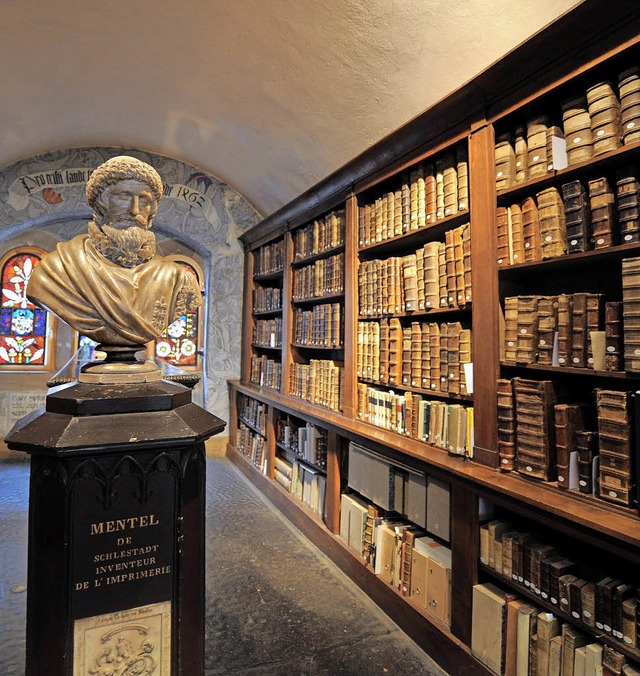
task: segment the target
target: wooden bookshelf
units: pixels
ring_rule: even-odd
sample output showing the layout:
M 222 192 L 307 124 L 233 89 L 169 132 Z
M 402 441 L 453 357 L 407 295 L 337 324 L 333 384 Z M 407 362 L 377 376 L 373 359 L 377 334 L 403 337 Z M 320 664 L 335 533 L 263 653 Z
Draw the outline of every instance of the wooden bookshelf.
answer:
M 593 548 L 594 557 L 609 554 L 640 564 L 640 521 L 636 505 L 624 507 L 578 491 L 559 490 L 556 481 L 534 481 L 516 472 L 499 472 L 497 379 L 518 376 L 536 381 L 557 380 L 574 393 L 596 387 L 635 392 L 640 373 L 501 362 L 502 308 L 506 297 L 530 294 L 606 293 L 616 301 L 622 300 L 620 261 L 640 255 L 640 241 L 508 266 L 498 266 L 497 208 L 519 203 L 547 188 L 577 180 L 589 181 L 640 161 L 640 143 L 619 148 L 497 192 L 495 174 L 495 138 L 532 117 L 550 111 L 554 124 L 562 126 L 561 101 L 640 62 L 640 9 L 630 0 L 614 4 L 587 0 L 460 88 L 241 236 L 246 252 L 241 381 L 230 384 L 231 409 L 229 455 L 275 504 L 375 599 L 402 627 L 453 673 L 490 673 L 471 653 L 472 587 L 483 579 L 503 580 L 478 564 L 480 498 Z M 345 446 L 354 441 L 392 460 L 445 481 L 451 488 L 452 615 L 450 628 L 440 626 L 365 567 L 337 535 L 340 528 L 340 495 L 346 484 Z M 473 395 L 463 395 L 371 381 L 357 376 L 358 322 L 377 322 L 394 317 L 405 328 L 413 322 L 436 323 L 458 322 L 472 330 Z M 359 305 L 358 274 L 361 263 L 410 255 L 428 242 L 442 241 L 448 231 L 470 222 L 471 300 L 462 306 L 361 315 Z M 461 146 L 467 153 L 469 202 L 464 209 L 417 229 L 408 229 L 380 241 L 364 243 L 360 240 L 360 209 L 393 192 L 395 200 L 413 169 L 432 164 Z M 358 419 L 358 383 L 455 403 L 473 404 L 475 424 L 472 459 L 451 455 L 440 448 Z M 333 449 L 327 459 L 326 521 L 318 519 L 273 482 L 273 463 L 277 449 L 273 431 L 274 415 L 290 415 L 326 429 Z M 336 359 L 342 366 L 340 412 L 293 397 L 290 388 L 290 374 L 296 364 L 307 364 L 316 357 Z M 278 392 L 249 382 L 251 355 L 268 349 L 251 345 L 253 322 L 262 316 L 282 316 L 282 389 Z M 267 473 L 263 474 L 236 453 L 237 399 L 242 394 L 269 405 Z M 338 301 L 342 310 L 342 347 L 333 348 L 299 344 L 294 341 L 294 312 Z M 296 301 L 292 293 L 294 272 L 340 253 L 344 259 L 344 291 Z M 296 256 L 293 250 L 296 232 L 336 211 L 344 214 L 344 238 L 338 245 Z M 285 242 L 284 266 L 280 272 L 254 275 L 254 253 L 276 239 Z M 252 311 L 252 291 L 262 284 L 282 287 L 282 311 Z M 640 661 L 640 650 L 632 647 L 623 652 L 634 664 Z

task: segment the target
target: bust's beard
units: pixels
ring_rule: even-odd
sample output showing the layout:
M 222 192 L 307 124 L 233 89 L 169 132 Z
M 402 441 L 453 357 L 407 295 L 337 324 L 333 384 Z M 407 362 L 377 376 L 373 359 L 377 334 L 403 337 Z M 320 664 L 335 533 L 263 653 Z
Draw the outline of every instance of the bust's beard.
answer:
M 137 226 L 121 228 L 106 224 L 99 226 L 92 220 L 88 225 L 88 230 L 91 241 L 98 251 L 109 260 L 121 266 L 129 268 L 134 267 L 152 258 L 156 252 L 156 241 L 154 233 Z

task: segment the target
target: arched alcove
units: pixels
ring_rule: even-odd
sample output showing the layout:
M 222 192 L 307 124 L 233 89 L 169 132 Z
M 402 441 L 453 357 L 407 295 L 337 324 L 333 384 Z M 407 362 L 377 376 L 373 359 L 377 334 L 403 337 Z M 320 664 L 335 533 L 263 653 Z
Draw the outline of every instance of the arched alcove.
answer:
M 260 220 L 260 215 L 240 194 L 213 176 L 193 166 L 172 158 L 135 149 L 112 147 L 96 147 L 53 151 L 17 162 L 0 172 L 0 256 L 16 246 L 28 245 L 50 250 L 58 243 L 84 232 L 92 215 L 85 198 L 85 184 L 92 170 L 111 157 L 122 154 L 134 156 L 154 166 L 162 177 L 165 193 L 153 225 L 163 255 L 180 254 L 193 257 L 203 270 L 205 277 L 205 357 L 203 365 L 202 400 L 207 409 L 225 420 L 229 417 L 226 379 L 239 376 L 240 359 L 243 255 L 237 236 Z M 10 426 L 16 417 L 15 392 L 22 393 L 23 408 L 27 408 L 45 394 L 45 384 L 52 372 L 12 375 L 12 383 L 4 373 L 0 378 L 0 428 Z M 71 330 L 59 321 L 58 346 L 54 370 L 61 368 L 71 355 Z

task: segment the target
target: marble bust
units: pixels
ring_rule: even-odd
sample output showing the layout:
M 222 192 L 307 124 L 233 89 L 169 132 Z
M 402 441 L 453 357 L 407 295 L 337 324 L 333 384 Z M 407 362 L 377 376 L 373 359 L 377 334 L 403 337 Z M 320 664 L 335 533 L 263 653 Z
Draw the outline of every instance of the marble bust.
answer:
M 32 273 L 27 291 L 28 297 L 35 303 L 54 313 L 79 332 L 104 345 L 128 347 L 139 346 L 155 338 L 180 315 L 194 310 L 202 304 L 201 292 L 192 274 L 184 267 L 157 254 L 155 235 L 150 231 L 163 191 L 161 178 L 153 167 L 133 157 L 119 156 L 105 162 L 91 175 L 86 188 L 87 200 L 94 213 L 93 219 L 88 225 L 88 233 L 58 244 L 56 250 L 46 255 Z

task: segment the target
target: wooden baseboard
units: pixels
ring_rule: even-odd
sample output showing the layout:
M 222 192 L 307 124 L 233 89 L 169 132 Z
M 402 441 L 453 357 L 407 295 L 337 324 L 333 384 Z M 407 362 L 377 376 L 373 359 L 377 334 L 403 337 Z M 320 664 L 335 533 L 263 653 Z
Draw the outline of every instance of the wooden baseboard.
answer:
M 357 559 L 340 539 L 331 533 L 327 527 L 283 491 L 276 483 L 265 476 L 250 464 L 229 444 L 227 448 L 227 456 L 292 523 L 323 552 L 375 602 L 391 619 L 444 669 L 449 673 L 487 676 L 492 673 L 473 657 L 468 648 L 452 634 L 435 622 L 431 622 Z

